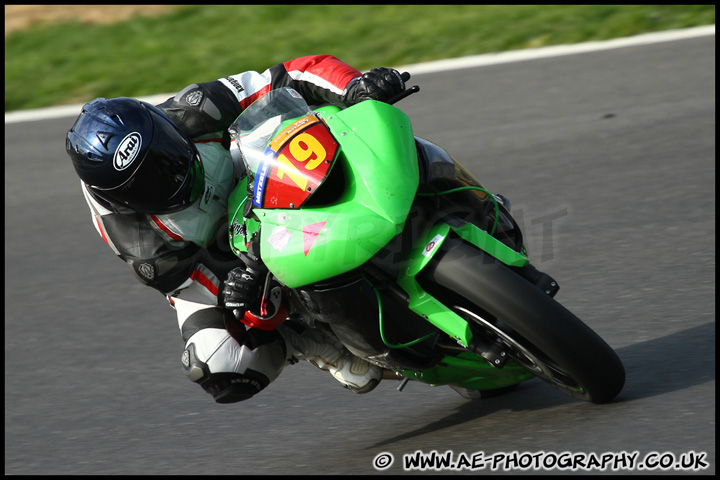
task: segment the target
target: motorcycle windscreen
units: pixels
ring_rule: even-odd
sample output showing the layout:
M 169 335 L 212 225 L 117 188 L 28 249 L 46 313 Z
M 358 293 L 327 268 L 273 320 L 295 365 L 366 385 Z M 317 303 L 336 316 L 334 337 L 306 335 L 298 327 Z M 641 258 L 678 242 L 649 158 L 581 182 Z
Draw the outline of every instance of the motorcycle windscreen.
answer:
M 292 123 L 275 135 L 267 147 L 255 174 L 253 188 L 253 202 L 255 206 L 268 209 L 278 208 L 287 209 L 298 209 L 311 197 L 326 178 L 337 156 L 338 145 L 325 124 L 313 115 L 308 115 Z

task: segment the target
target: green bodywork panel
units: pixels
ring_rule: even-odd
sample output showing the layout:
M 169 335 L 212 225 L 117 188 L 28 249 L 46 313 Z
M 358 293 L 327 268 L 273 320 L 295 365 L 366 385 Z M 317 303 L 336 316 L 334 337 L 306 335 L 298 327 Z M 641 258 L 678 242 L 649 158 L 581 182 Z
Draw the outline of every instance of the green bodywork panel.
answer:
M 292 209 L 270 209 L 256 208 L 245 218 L 248 189 L 247 177 L 237 185 L 229 199 L 229 239 L 235 253 L 247 252 L 250 239 L 259 240 L 261 259 L 277 279 L 289 288 L 302 287 L 348 272 L 366 263 L 402 231 L 418 190 L 419 178 L 415 140 L 407 114 L 382 102 L 366 101 L 344 110 L 334 107 L 325 107 L 317 110 L 340 146 L 340 152 L 331 169 L 343 169 L 345 187 L 333 204 Z M 529 262 L 525 256 L 511 249 L 471 223 L 455 226 L 440 222 L 429 229 L 409 254 L 405 267 L 396 282 L 409 296 L 408 307 L 464 346 L 470 345 L 472 334 L 468 322 L 421 288 L 415 278 L 430 261 L 452 229 L 458 236 L 511 266 L 521 266 Z M 451 384 L 473 389 L 493 389 L 515 384 L 534 376 L 510 360 L 501 370 L 491 366 L 474 353 L 467 352 L 454 356 L 447 356 L 435 366 L 421 371 L 409 370 L 397 371 L 403 376 L 430 384 Z M 352 155 L 352 163 L 345 156 L 347 151 Z
M 406 113 L 382 102 L 366 101 L 348 110 L 323 109 L 323 118 L 342 150 L 332 168 L 345 168 L 346 187 L 341 197 L 331 205 L 296 209 L 253 209 L 253 213 L 262 224 L 260 231 L 260 251 L 263 261 L 278 279 L 290 288 L 303 286 L 347 272 L 365 263 L 403 229 L 419 183 L 416 149 L 411 125 Z M 230 199 L 231 211 L 238 222 L 242 223 L 242 209 L 236 208 L 247 191 L 247 183 L 237 186 Z M 231 241 L 237 251 L 246 251 L 246 239 L 236 235 Z M 362 158 L 363 162 L 347 162 L 343 152 L 353 152 L 353 158 Z M 246 221 L 249 236 L 258 227 Z M 386 158 L 397 158 L 396 162 L 388 162 Z M 362 179 L 373 179 L 371 184 Z

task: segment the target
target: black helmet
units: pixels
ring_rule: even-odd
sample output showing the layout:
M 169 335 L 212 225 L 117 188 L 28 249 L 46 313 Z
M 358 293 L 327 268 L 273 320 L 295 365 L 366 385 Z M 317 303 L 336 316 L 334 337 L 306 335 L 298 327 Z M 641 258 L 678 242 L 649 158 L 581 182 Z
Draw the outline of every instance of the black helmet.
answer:
M 67 134 L 66 149 L 72 160 L 77 173 L 93 194 L 107 201 L 120 204 L 141 213 L 163 214 L 175 212 L 187 207 L 202 195 L 204 187 L 204 170 L 198 153 L 194 145 L 161 110 L 147 103 L 134 99 L 121 97 L 112 99 L 98 98 L 86 104 L 76 122 Z

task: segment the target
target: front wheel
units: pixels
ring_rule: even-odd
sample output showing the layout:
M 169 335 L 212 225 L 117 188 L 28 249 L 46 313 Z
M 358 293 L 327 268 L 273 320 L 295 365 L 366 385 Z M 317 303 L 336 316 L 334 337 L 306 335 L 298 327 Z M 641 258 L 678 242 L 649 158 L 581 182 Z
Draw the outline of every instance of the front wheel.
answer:
M 491 256 L 463 242 L 447 242 L 422 273 L 419 280 L 427 290 L 442 299 L 471 324 L 475 334 L 503 349 L 507 355 L 537 376 L 574 397 L 595 403 L 609 402 L 622 390 L 625 380 L 624 368 L 616 353 L 593 331 L 572 313 L 544 292 Z

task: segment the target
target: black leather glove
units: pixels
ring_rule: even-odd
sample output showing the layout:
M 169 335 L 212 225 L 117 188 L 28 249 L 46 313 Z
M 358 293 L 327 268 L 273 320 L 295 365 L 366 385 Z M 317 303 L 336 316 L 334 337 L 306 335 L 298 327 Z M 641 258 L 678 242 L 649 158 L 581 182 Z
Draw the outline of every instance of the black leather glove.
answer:
M 371 70 L 352 82 L 343 95 L 342 99 L 346 106 L 350 106 L 365 100 L 372 99 L 380 101 L 386 101 L 405 90 L 405 82 L 398 71 L 394 69 L 383 67 L 379 67 Z
M 239 319 L 249 310 L 256 310 L 260 303 L 260 288 L 258 278 L 252 273 L 241 267 L 237 267 L 229 272 L 227 278 L 224 282 L 224 287 L 220 301 L 224 307 L 232 311 L 235 317 Z

